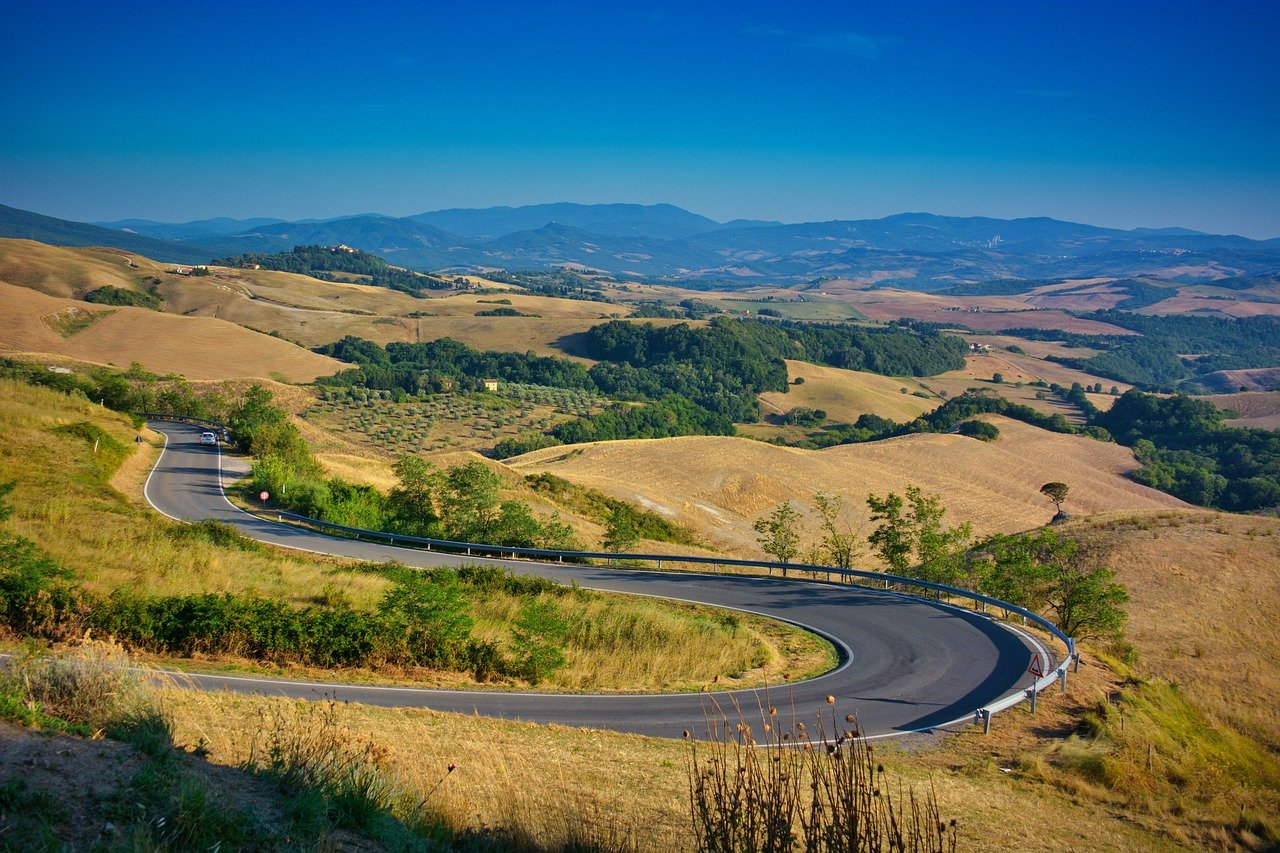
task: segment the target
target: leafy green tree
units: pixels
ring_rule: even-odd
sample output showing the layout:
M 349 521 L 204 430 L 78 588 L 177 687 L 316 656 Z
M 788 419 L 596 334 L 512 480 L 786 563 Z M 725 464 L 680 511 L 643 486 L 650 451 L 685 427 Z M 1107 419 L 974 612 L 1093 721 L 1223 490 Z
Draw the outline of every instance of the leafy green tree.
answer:
M 537 599 L 524 604 L 512 632 L 517 672 L 533 684 L 537 684 L 553 672 L 566 664 L 566 657 L 563 650 L 569 626 L 558 607 L 551 601 Z
M 974 419 L 962 422 L 956 430 L 958 434 L 984 441 L 995 441 L 999 435 L 999 429 L 995 425 L 985 421 Z
M 783 564 L 782 570 L 783 576 L 787 576 L 786 564 L 792 561 L 799 551 L 800 536 L 798 529 L 799 515 L 788 501 L 778 506 L 768 518 L 763 518 L 756 521 L 754 528 L 758 535 L 757 540 L 762 550 Z
M 466 613 L 467 600 L 456 573 L 448 569 L 438 569 L 428 573 L 404 568 L 394 571 L 394 585 L 377 605 L 387 633 L 411 652 L 409 659 L 428 660 L 444 666 L 455 665 L 460 659 L 474 623 Z
M 452 467 L 445 472 L 441 500 L 441 513 L 447 538 L 462 541 L 485 541 L 488 529 L 492 527 L 500 512 L 498 495 L 501 482 L 500 476 L 476 459 L 462 466 Z
M 1001 384 L 1004 382 L 1004 378 L 1003 373 L 997 372 L 993 374 L 991 381 L 996 384 Z
M 625 552 L 631 550 L 641 539 L 637 528 L 635 514 L 627 506 L 617 506 L 611 511 L 603 544 L 606 550 L 616 552 Z
M 1064 483 L 1055 481 L 1044 484 L 1040 489 L 1040 493 L 1044 495 L 1054 502 L 1057 514 L 1062 514 L 1061 505 L 1065 500 L 1069 491 L 1069 486 Z
M 927 496 L 917 487 L 911 486 L 906 489 L 906 499 L 891 492 L 883 498 L 875 495 L 868 495 L 867 503 L 872 512 L 872 520 L 881 523 L 867 539 L 878 554 L 896 573 L 942 583 L 953 582 L 960 573 L 960 548 L 972 538 L 972 530 L 968 523 L 948 529 L 942 522 L 945 511 L 938 496 Z
M 981 590 L 995 597 L 1035 610 L 1049 610 L 1061 631 L 1077 639 L 1120 635 L 1127 617 L 1123 607 L 1128 598 L 1127 590 L 1115 580 L 1115 572 L 1097 563 L 1076 541 L 1047 528 L 1032 534 L 993 538 L 975 550 L 984 554 L 989 561 L 989 569 Z
M 844 498 L 817 492 L 814 497 L 815 510 L 819 517 L 821 540 L 818 546 L 818 553 L 822 561 L 837 568 L 848 569 L 852 568 L 854 558 L 859 552 L 859 536 L 849 527 Z
M 442 477 L 431 464 L 418 457 L 406 455 L 399 458 L 393 468 L 399 483 L 390 491 L 389 498 L 393 526 L 400 532 L 412 535 L 434 538 L 440 534 L 440 518 L 438 503 Z

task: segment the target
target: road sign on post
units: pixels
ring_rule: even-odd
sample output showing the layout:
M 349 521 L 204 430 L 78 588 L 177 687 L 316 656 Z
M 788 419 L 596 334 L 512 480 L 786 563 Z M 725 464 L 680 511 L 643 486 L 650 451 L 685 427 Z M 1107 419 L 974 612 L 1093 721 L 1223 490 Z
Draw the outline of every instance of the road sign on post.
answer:
M 1037 677 L 1042 677 L 1044 673 L 1041 663 L 1039 654 L 1037 652 L 1033 657 L 1029 667 L 1027 671 Z
M 264 490 L 259 493 L 260 500 L 263 504 L 264 508 L 266 503 L 270 496 L 268 491 Z

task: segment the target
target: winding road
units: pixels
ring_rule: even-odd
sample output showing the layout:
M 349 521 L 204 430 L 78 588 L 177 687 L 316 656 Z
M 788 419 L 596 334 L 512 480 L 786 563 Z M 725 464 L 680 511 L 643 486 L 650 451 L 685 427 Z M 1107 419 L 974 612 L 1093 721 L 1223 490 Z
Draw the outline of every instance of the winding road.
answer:
M 483 562 L 597 590 L 655 596 L 731 608 L 785 620 L 830 639 L 841 655 L 838 668 L 816 678 L 771 689 L 774 704 L 793 705 L 803 716 L 824 706 L 827 695 L 835 695 L 840 713 L 856 713 L 865 736 L 890 737 L 972 719 L 974 710 L 1031 684 L 1026 672 L 1032 652 L 1049 655 L 1034 639 L 983 615 L 911 596 L 819 582 L 727 575 L 668 573 L 465 557 L 334 537 L 258 518 L 231 505 L 222 490 L 220 448 L 198 445 L 199 425 L 155 420 L 149 425 L 166 436 L 166 446 L 144 486 L 147 500 L 158 511 L 177 520 L 215 519 L 235 526 L 248 537 L 277 546 L 370 561 L 392 560 L 421 567 Z M 327 698 L 388 707 L 418 707 L 526 721 L 613 730 L 665 737 L 703 729 L 705 694 L 565 694 L 386 687 L 205 674 L 187 675 L 197 688 L 315 699 Z M 763 691 L 747 690 L 712 694 L 726 708 L 731 696 L 750 714 L 765 700 Z

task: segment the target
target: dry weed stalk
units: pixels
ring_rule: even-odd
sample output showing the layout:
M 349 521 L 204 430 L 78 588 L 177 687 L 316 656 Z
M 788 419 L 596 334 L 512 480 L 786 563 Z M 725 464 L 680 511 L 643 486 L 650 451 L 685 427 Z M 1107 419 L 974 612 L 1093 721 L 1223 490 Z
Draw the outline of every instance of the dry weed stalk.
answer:
M 790 710 L 790 723 L 784 722 L 775 706 L 761 707 L 758 725 L 750 723 L 736 702 L 730 715 L 712 701 L 706 710 L 706 741 L 686 737 L 690 742 L 688 766 L 691 813 L 698 849 L 717 853 L 735 851 L 901 851 L 905 853 L 953 853 L 957 843 L 957 821 L 943 821 L 932 788 L 924 798 L 900 784 L 895 796 L 882 765 L 875 762 L 871 744 L 860 736 L 852 714 L 838 722 L 833 697 L 828 697 L 829 723 L 823 713 L 816 714 L 816 734 Z

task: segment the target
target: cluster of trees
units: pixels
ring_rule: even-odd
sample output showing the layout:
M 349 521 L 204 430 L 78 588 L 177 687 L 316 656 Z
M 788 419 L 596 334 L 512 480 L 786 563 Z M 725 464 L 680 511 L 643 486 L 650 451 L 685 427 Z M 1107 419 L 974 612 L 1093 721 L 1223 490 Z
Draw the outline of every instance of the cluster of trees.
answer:
M 81 372 L 63 373 L 53 372 L 40 365 L 0 357 L 0 377 L 16 379 L 25 383 L 50 388 L 100 404 L 115 411 L 133 415 L 144 412 L 162 412 L 221 421 L 227 411 L 228 400 L 219 390 L 196 390 L 185 380 L 176 376 L 162 376 L 149 372 L 136 362 L 126 371 L 103 367 L 88 368 Z
M 606 412 L 555 427 L 546 439 L 529 436 L 504 440 L 497 452 L 504 457 L 553 443 L 698 434 L 733 434 L 733 423 L 759 421 L 759 392 L 788 390 L 787 357 L 885 373 L 924 375 L 961 367 L 965 346 L 959 338 L 934 334 L 920 335 L 899 328 L 866 330 L 849 326 L 765 322 L 718 317 L 702 329 L 682 324 L 668 327 L 613 321 L 592 327 L 583 335 L 582 352 L 599 362 L 589 369 L 567 359 L 515 353 L 481 352 L 449 339 L 423 343 L 393 343 L 385 347 L 350 336 L 315 351 L 358 365 L 320 381 L 325 384 L 356 386 L 410 394 L 440 391 L 448 387 L 477 388 L 484 378 L 562 388 L 591 390 L 614 400 L 644 402 L 642 406 L 613 406 Z
M 864 539 L 848 525 L 841 498 L 817 494 L 813 505 L 818 522 L 817 538 L 802 552 L 801 516 L 787 501 L 755 524 L 761 549 L 785 565 L 803 553 L 808 564 L 849 567 L 865 545 L 896 575 L 969 589 L 1051 616 L 1060 629 L 1073 638 L 1118 637 L 1127 618 L 1123 608 L 1128 593 L 1106 566 L 1078 542 L 1047 528 L 1032 533 L 992 537 L 974 544 L 970 525 L 948 526 L 940 498 L 911 485 L 904 494 L 868 495 L 867 503 L 875 529 Z M 1041 490 L 1059 509 L 1068 489 L 1064 483 L 1048 483 Z
M 1070 346 L 1103 350 L 1095 355 L 1077 358 L 1055 357 L 1051 359 L 1100 376 L 1129 383 L 1146 390 L 1169 391 L 1213 371 L 1280 366 L 1280 321 L 1267 316 L 1232 319 L 1187 315 L 1145 315 L 1110 309 L 1080 316 L 1139 332 L 1135 335 L 1086 335 L 1047 329 L 1011 329 L 1004 332 L 1028 339 L 1061 341 Z
M 159 295 L 156 287 L 153 283 L 145 293 L 117 287 L 112 285 L 104 285 L 89 291 L 82 297 L 83 301 L 96 304 L 139 307 L 147 308 L 153 310 L 162 310 L 163 300 Z
M 1089 426 L 1078 429 L 1059 413 L 1046 415 L 1026 405 L 1015 403 L 985 390 L 968 392 L 949 399 L 938 408 L 909 422 L 899 423 L 884 417 L 868 413 L 862 415 L 852 424 L 834 424 L 820 434 L 795 442 L 791 445 L 811 449 L 876 440 L 915 433 L 941 433 L 959 427 L 966 422 L 981 423 L 971 419 L 980 414 L 999 414 L 1055 432 L 1085 434 L 1107 441 L 1111 437 L 1101 428 Z M 986 427 L 996 428 L 989 424 L 984 426 L 963 426 L 964 434 L 989 440 L 996 438 Z
M 1162 397 L 1131 391 L 1121 396 L 1109 411 L 1095 413 L 1091 422 L 1108 430 L 1119 443 L 1133 447 L 1142 467 L 1132 475 L 1136 480 L 1196 504 L 1235 511 L 1265 510 L 1280 505 L 1280 431 L 1234 428 L 1223 424 L 1224 413 L 1210 403 L 1181 395 Z
M 448 386 L 477 390 L 485 378 L 494 378 L 510 383 L 520 383 L 570 389 L 597 390 L 595 382 L 582 365 L 567 359 L 541 356 L 533 352 L 519 353 L 480 351 L 448 338 L 418 343 L 392 342 L 385 348 L 368 340 L 347 336 L 335 342 L 316 348 L 317 352 L 358 366 L 318 380 L 320 384 L 335 386 L 355 386 L 380 390 L 399 390 L 408 394 L 439 392 Z
M 826 410 L 806 407 L 796 407 L 789 410 L 781 416 L 781 423 L 788 425 L 812 426 L 820 424 L 826 420 L 827 414 Z
M 495 282 L 516 285 L 531 293 L 553 297 L 605 302 L 611 302 L 603 290 L 595 281 L 566 269 L 507 271 L 501 270 L 489 272 L 485 277 Z
M 452 287 L 448 281 L 432 276 L 390 266 L 381 257 L 359 250 L 333 249 L 325 246 L 306 245 L 294 247 L 291 251 L 275 253 L 251 253 L 213 260 L 210 264 L 218 266 L 240 267 L 254 263 L 264 269 L 297 273 L 325 280 L 335 280 L 327 273 L 339 272 L 369 276 L 373 285 L 411 293 L 426 289 L 446 289 Z

